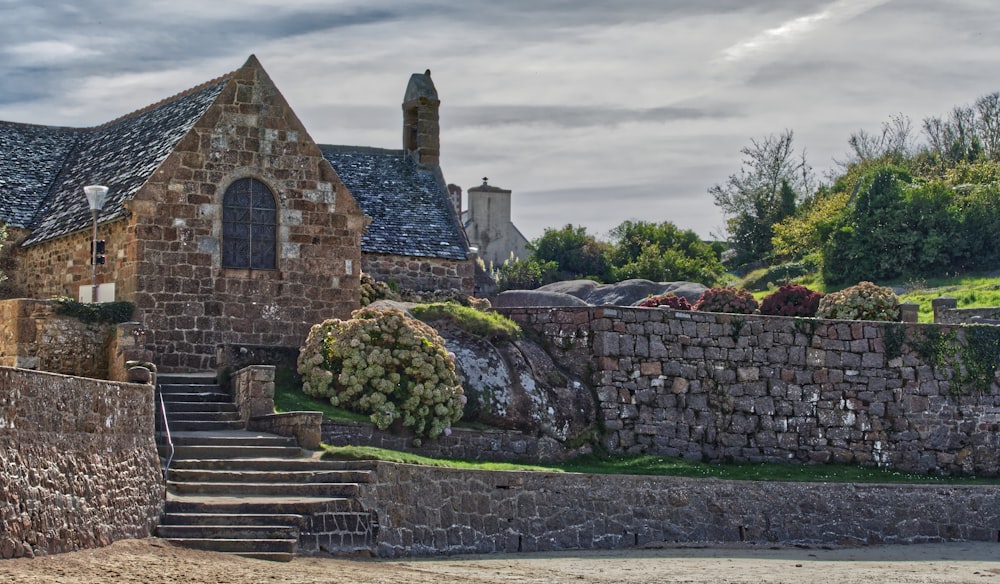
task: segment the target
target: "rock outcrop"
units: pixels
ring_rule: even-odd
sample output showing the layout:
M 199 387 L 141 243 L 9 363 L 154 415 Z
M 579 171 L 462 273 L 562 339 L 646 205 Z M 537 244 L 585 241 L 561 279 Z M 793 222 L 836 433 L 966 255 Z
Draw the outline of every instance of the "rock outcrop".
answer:
M 533 290 L 511 290 L 499 294 L 494 304 L 497 307 L 560 307 L 589 305 L 594 306 L 614 305 L 619 306 L 633 306 L 651 296 L 669 293 L 684 297 L 693 304 L 707 288 L 703 284 L 688 282 L 656 282 L 640 279 L 633 279 L 611 284 L 601 284 L 588 280 L 581 280 L 558 282 L 546 285 Z

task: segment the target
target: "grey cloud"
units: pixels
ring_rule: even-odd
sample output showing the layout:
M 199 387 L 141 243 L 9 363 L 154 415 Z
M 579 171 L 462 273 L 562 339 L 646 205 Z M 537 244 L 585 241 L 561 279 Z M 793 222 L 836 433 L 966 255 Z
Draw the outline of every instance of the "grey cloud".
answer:
M 550 125 L 562 128 L 572 128 L 598 126 L 612 126 L 632 122 L 661 123 L 680 120 L 709 119 L 722 119 L 738 116 L 738 111 L 734 108 L 719 107 L 713 108 L 683 107 L 670 106 L 650 108 L 622 108 L 587 106 L 484 105 L 472 107 L 458 106 L 449 108 L 447 114 L 449 123 L 457 127 L 481 127 L 523 125 Z

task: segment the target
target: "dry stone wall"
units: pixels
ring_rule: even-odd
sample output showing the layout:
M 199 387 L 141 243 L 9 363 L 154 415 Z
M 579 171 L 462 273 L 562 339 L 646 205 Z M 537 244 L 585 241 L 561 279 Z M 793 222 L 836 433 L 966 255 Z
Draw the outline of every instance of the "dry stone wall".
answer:
M 996 541 L 1000 538 L 1000 491 L 993 486 L 873 485 L 702 480 L 671 477 L 612 476 L 565 473 L 476 471 L 381 463 L 376 464 L 376 480 L 363 487 L 362 502 L 378 516 L 377 555 L 387 556 L 625 548 L 657 542 L 725 542 L 831 544 L 917 543 L 961 540 Z
M 114 326 L 106 323 L 85 323 L 74 317 L 58 315 L 55 311 L 56 304 L 52 301 L 15 299 L 0 301 L 0 366 L 25 368 L 86 377 L 107 378 L 109 370 L 108 349 L 114 335 Z
M 938 325 L 906 325 L 902 338 L 895 336 L 903 325 L 871 322 L 833 321 L 614 307 L 509 309 L 504 312 L 545 340 L 559 363 L 577 373 L 588 374 L 596 390 L 604 429 L 604 446 L 615 452 L 648 452 L 711 461 L 789 461 L 807 463 L 857 463 L 922 473 L 997 476 L 1000 471 L 1000 392 L 995 382 L 983 394 L 967 392 L 957 384 L 955 363 L 930 364 L 911 348 L 927 337 L 930 326 L 943 336 L 952 330 Z M 898 357 L 887 348 L 901 342 Z
M 51 554 L 102 546 L 122 538 L 149 537 L 161 511 L 164 494 L 154 439 L 154 417 L 153 386 L 93 380 L 11 368 L 0 366 L 0 558 Z

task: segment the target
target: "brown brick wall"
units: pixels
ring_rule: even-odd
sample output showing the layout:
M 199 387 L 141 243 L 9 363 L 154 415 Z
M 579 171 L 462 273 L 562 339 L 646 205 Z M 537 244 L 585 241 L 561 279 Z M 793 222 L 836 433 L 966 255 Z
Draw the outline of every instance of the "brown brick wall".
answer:
M 397 283 L 400 288 L 422 291 L 445 289 L 455 289 L 470 295 L 474 292 L 474 277 L 475 267 L 472 260 L 461 261 L 436 258 L 379 254 L 365 254 L 362 263 L 362 270 L 380 281 Z

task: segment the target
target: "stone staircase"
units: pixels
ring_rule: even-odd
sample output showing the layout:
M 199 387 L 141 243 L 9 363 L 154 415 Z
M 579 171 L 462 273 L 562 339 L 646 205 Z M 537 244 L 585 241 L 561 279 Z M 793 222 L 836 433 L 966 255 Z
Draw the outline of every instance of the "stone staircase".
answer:
M 365 463 L 319 460 L 316 454 L 299 448 L 294 438 L 245 430 L 231 396 L 217 385 L 214 376 L 198 374 L 180 375 L 158 375 L 158 388 L 163 398 L 175 454 L 166 475 L 167 496 L 164 513 L 156 533 L 160 537 L 191 548 L 231 553 L 263 559 L 289 561 L 297 553 L 371 553 L 378 525 L 375 517 L 357 499 L 361 484 L 369 481 L 372 472 Z M 170 451 L 161 428 L 159 446 L 162 461 L 166 462 Z

